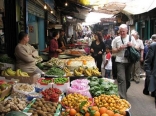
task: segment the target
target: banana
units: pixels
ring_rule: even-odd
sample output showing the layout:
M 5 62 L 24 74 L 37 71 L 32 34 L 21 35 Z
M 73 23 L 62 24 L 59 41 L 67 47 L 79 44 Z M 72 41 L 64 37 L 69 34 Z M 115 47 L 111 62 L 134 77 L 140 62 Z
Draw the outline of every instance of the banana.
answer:
M 94 76 L 101 76 L 101 73 L 100 72 L 96 70 L 92 70 L 93 77 Z
M 91 74 L 90 71 L 86 69 L 84 72 L 84 75 L 87 76 L 92 76 L 92 72 Z
M 74 71 L 74 75 L 77 76 L 81 76 L 82 74 L 83 73 L 79 72 L 75 69 Z
M 21 70 L 19 69 L 17 69 L 16 72 L 16 76 L 22 76 L 20 74 Z
M 67 73 L 71 71 L 66 67 L 64 67 L 64 71 Z
M 83 73 L 84 72 L 84 68 L 81 66 L 79 66 L 78 71 L 79 72 Z
M 23 77 L 29 77 L 28 73 L 20 71 L 20 75 Z
M 2 76 L 4 76 L 4 69 L 1 73 Z
M 4 76 L 9 76 L 9 73 L 8 75 L 6 71 L 4 71 Z
M 5 70 L 9 76 L 15 76 L 16 74 L 17 73 L 10 68 L 8 68 Z
M 66 76 L 73 76 L 71 72 L 66 72 Z

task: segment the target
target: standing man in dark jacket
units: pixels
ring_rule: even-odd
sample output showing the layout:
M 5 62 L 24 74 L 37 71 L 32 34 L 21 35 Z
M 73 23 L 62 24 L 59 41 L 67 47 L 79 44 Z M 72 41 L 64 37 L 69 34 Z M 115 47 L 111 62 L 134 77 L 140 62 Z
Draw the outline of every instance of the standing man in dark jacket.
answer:
M 151 46 L 150 44 L 147 54 L 145 58 L 144 69 L 146 73 L 145 86 L 143 92 L 145 95 L 148 95 L 150 90 L 150 92 L 152 92 L 151 96 L 155 97 L 155 101 L 156 99 L 156 34 L 154 34 L 154 36 L 153 34 L 151 38 L 153 42 L 152 44 L 151 42 Z

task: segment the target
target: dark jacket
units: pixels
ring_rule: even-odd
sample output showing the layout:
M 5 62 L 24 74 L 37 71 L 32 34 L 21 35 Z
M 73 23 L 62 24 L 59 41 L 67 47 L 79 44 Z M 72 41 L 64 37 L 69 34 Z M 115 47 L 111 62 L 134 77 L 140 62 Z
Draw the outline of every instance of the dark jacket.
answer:
M 146 77 L 149 78 L 150 78 L 149 90 L 152 91 L 156 89 L 156 42 L 155 42 L 151 44 L 148 50 L 147 54 L 145 58 L 144 67 L 144 69 L 146 73 Z
M 94 54 L 93 52 L 92 55 L 93 57 L 98 56 L 98 54 L 99 50 L 100 51 L 102 52 L 103 53 L 99 55 L 99 56 L 103 56 L 102 55 L 105 51 L 105 44 L 102 42 L 101 41 L 99 45 L 96 44 L 96 40 L 92 42 L 90 49 L 93 49 L 94 50 Z

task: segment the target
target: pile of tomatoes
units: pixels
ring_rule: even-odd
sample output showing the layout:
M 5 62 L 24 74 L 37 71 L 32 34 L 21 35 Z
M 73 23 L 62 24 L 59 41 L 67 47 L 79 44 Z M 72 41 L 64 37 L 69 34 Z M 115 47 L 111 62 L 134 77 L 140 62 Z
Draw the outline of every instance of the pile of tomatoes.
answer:
M 62 93 L 59 89 L 55 88 L 47 88 L 49 89 L 45 89 L 45 90 L 41 92 L 43 96 L 43 98 L 47 101 L 58 102 L 60 94 L 62 94 Z

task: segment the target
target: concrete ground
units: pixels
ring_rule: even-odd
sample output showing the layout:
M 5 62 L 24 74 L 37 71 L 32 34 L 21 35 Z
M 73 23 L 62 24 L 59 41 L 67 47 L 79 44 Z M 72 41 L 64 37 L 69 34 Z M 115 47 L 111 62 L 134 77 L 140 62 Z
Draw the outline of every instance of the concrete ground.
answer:
M 130 111 L 131 115 L 132 116 L 156 116 L 156 109 L 154 101 L 154 98 L 149 95 L 144 95 L 142 92 L 144 87 L 144 83 L 145 77 L 141 78 L 141 79 L 139 84 L 137 84 L 133 81 L 131 82 L 131 86 L 128 91 L 127 93 L 128 99 L 128 100 L 131 104 L 132 107 Z

